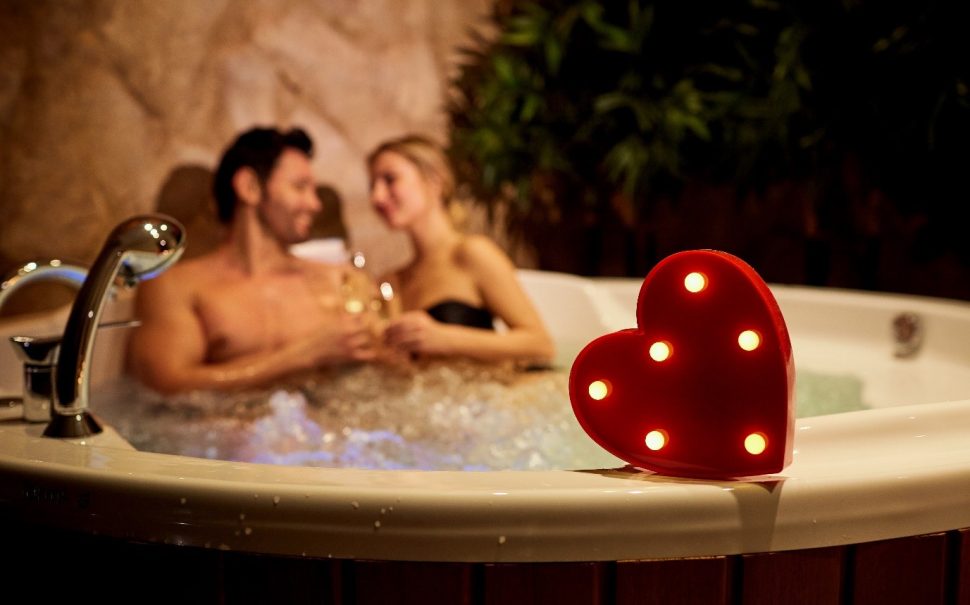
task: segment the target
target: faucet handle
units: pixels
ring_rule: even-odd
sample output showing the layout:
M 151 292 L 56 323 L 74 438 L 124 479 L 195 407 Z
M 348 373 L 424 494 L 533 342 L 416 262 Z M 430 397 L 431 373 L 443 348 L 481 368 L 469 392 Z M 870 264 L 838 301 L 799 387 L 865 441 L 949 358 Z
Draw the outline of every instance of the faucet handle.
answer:
M 43 337 L 19 336 L 14 336 L 9 338 L 20 360 L 25 363 L 37 365 L 53 365 L 57 355 L 58 350 L 61 340 L 61 336 Z
M 14 336 L 9 338 L 20 360 L 25 363 L 40 365 L 55 365 L 58 349 L 61 342 L 61 336 L 38 337 L 24 336 Z M 98 329 L 136 327 L 142 323 L 137 319 L 101 322 L 97 327 Z
M 24 375 L 22 403 L 23 407 L 22 414 L 24 420 L 28 422 L 48 422 L 51 418 L 53 391 L 53 372 L 61 341 L 60 337 L 50 337 L 38 338 L 27 336 L 12 336 L 10 340 L 20 360 L 24 362 L 23 370 Z
M 51 412 L 53 400 L 53 378 L 61 340 L 60 336 L 41 337 L 21 336 L 14 336 L 9 338 L 19 359 L 23 364 L 24 380 L 23 378 L 22 415 L 23 419 L 29 422 L 47 422 L 51 420 Z M 140 320 L 126 320 L 100 323 L 98 328 L 111 328 L 132 327 L 140 324 Z

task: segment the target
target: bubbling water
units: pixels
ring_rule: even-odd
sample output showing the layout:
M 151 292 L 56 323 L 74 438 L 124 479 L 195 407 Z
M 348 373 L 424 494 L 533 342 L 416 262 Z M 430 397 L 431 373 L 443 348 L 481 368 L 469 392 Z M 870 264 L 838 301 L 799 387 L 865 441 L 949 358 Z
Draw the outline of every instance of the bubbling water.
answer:
M 230 393 L 196 392 L 166 398 L 127 379 L 102 387 L 97 394 L 96 412 L 139 450 L 223 460 L 306 466 L 389 469 L 466 470 L 530 470 L 616 468 L 625 464 L 600 448 L 583 432 L 572 411 L 568 396 L 568 370 L 519 371 L 510 366 L 451 360 L 396 365 L 365 365 L 335 369 L 300 377 L 269 389 Z M 864 408 L 861 381 L 854 377 L 799 373 L 796 391 L 799 417 Z
M 574 417 L 568 398 L 568 372 L 555 370 L 523 372 L 508 366 L 451 360 L 447 362 L 420 362 L 406 366 L 363 365 L 317 373 L 272 389 L 232 393 L 197 392 L 165 398 L 125 379 L 103 388 L 98 398 L 98 415 L 119 431 L 136 449 L 206 458 L 291 465 L 385 469 L 422 469 L 453 470 L 613 468 L 624 464 L 589 440 Z

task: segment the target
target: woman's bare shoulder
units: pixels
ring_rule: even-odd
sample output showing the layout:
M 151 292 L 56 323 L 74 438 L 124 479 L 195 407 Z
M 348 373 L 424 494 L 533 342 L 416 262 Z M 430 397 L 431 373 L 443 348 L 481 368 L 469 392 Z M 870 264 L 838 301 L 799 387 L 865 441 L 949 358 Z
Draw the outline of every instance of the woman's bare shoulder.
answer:
M 496 258 L 507 259 L 508 257 L 504 250 L 493 240 L 487 236 L 479 234 L 474 234 L 463 237 L 456 249 L 456 253 L 460 259 L 471 262 L 486 260 L 493 260 Z
M 456 262 L 460 265 L 471 269 L 506 268 L 514 268 L 511 260 L 504 250 L 490 238 L 484 235 L 476 234 L 465 236 L 458 245 L 456 249 Z

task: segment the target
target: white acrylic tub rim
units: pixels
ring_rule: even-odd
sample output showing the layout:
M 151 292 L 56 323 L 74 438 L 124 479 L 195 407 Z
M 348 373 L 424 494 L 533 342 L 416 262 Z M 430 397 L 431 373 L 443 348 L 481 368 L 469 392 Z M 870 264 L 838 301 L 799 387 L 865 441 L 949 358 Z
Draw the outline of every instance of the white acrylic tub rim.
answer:
M 81 444 L 38 437 L 43 426 L 0 422 L 0 509 L 29 521 L 127 539 L 245 551 L 319 557 L 436 561 L 587 561 L 698 556 L 801 549 L 863 542 L 970 527 L 970 400 L 890 407 L 800 420 L 797 425 L 795 462 L 778 476 L 734 482 L 680 480 L 626 470 L 457 472 L 453 471 L 383 471 L 291 467 L 215 461 L 133 451 L 113 430 Z M 920 373 L 942 364 L 959 374 L 970 345 L 970 305 L 955 302 L 791 287 L 773 287 L 792 328 L 797 364 L 800 342 L 808 351 L 833 330 L 831 347 L 837 349 L 866 323 L 902 310 L 920 312 L 927 321 L 927 346 L 918 359 L 883 364 Z M 544 286 L 594 292 L 593 302 L 621 294 L 601 310 L 602 325 L 617 321 L 636 282 L 598 283 L 573 277 L 523 272 L 527 287 L 534 297 Z M 866 338 L 888 341 L 888 337 L 870 329 Z M 970 392 L 970 380 L 951 388 Z M 817 332 L 801 335 L 804 325 L 813 326 Z

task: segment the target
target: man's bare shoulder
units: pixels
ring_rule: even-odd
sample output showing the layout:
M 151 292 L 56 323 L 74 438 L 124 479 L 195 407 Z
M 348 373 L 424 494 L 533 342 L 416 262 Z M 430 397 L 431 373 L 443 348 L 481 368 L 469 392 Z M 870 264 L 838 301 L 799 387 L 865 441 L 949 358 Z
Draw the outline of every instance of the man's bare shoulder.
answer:
M 175 263 L 169 270 L 153 279 L 145 282 L 143 286 L 150 290 L 164 290 L 191 294 L 226 278 L 225 263 L 217 253 L 210 253 L 205 255 L 186 260 L 181 260 Z

